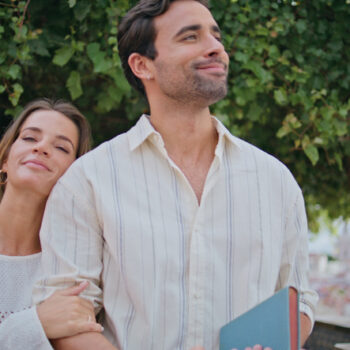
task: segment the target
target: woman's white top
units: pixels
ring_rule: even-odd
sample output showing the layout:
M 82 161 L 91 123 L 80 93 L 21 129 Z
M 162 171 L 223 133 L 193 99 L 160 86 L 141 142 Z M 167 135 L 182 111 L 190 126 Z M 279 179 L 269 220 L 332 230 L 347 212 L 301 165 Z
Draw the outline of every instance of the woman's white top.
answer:
M 47 338 L 41 324 L 36 311 L 36 307 L 32 307 L 32 292 L 33 286 L 40 273 L 41 253 L 25 256 L 12 256 L 0 255 L 0 279 L 1 283 L 0 292 L 0 350 L 14 350 L 18 349 L 35 350 L 53 350 Z

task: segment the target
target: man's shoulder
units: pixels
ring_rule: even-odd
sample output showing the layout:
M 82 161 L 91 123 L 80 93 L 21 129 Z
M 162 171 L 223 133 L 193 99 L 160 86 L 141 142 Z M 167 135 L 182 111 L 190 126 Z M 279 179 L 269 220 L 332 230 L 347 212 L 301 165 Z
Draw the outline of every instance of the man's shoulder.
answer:
M 97 173 L 103 173 L 106 168 L 112 162 L 114 157 L 128 157 L 128 153 L 129 147 L 126 135 L 126 133 L 115 136 L 116 137 L 102 143 L 92 150 L 75 160 L 66 172 L 59 182 L 63 183 L 68 182 L 75 178 L 79 178 L 82 182 L 84 178 L 88 179 L 92 177 Z
M 223 124 L 223 123 L 216 119 L 217 123 L 217 127 L 220 133 L 224 135 L 229 140 L 228 144 L 230 149 L 229 154 L 235 157 L 238 162 L 251 169 L 256 167 L 259 168 L 268 166 L 276 169 L 277 170 L 281 170 L 289 172 L 289 169 L 275 156 L 263 150 L 249 142 L 243 139 L 232 134 Z
M 234 139 L 237 146 L 238 146 L 244 157 L 249 157 L 253 158 L 254 162 L 257 164 L 263 164 L 267 162 L 268 163 L 277 167 L 278 168 L 288 169 L 285 164 L 280 161 L 277 157 L 258 147 L 242 139 L 235 136 L 232 136 Z
M 84 164 L 85 166 L 91 163 L 95 164 L 102 163 L 107 160 L 111 153 L 117 153 L 125 155 L 129 148 L 128 138 L 127 137 L 127 132 L 122 134 L 118 135 L 109 140 L 105 141 L 93 149 L 76 160 L 74 164 L 80 165 Z
M 240 156 L 247 168 L 261 175 L 265 174 L 269 179 L 273 182 L 282 177 L 285 185 L 288 183 L 294 187 L 299 187 L 293 175 L 288 167 L 281 161 L 275 156 L 244 140 L 240 138 L 234 136 L 234 141 L 239 150 Z

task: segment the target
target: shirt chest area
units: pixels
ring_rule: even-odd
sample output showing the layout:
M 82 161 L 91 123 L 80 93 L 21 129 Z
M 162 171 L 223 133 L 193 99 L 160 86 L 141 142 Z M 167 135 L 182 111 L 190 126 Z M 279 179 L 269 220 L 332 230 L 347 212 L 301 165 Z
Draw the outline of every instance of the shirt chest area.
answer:
M 214 250 L 219 260 L 224 258 L 222 253 L 226 251 L 227 245 L 234 241 L 241 250 L 249 252 L 256 247 L 263 247 L 269 253 L 280 247 L 283 228 L 285 219 L 278 190 L 270 188 L 271 186 L 264 178 L 260 179 L 254 171 L 239 171 L 223 165 L 209 171 L 204 187 L 200 206 L 194 192 L 186 178 L 180 171 L 162 159 L 148 158 L 146 154 L 135 161 L 127 162 L 119 161 L 117 167 L 112 166 L 102 187 L 96 189 L 97 210 L 106 243 L 114 254 L 127 256 L 138 255 L 142 252 L 149 251 L 148 257 L 165 256 L 172 261 L 177 262 L 179 255 L 183 254 L 186 259 L 196 255 L 205 256 Z

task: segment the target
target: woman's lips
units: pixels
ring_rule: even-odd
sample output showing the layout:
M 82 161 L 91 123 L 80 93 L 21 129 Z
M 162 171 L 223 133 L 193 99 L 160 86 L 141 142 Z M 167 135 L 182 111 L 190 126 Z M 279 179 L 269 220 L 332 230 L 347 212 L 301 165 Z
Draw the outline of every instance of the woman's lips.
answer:
M 42 169 L 44 169 L 48 171 L 51 171 L 47 165 L 46 167 L 46 164 L 40 161 L 33 159 L 29 160 L 28 160 L 24 162 L 25 165 L 29 165 L 31 167 Z

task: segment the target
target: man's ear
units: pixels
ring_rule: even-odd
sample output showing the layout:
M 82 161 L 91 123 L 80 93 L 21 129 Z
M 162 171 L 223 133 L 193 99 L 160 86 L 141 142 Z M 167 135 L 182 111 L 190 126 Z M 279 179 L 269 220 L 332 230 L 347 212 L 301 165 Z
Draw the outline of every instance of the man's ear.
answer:
M 128 61 L 128 63 L 130 68 L 136 77 L 137 77 L 141 80 L 149 80 L 153 78 L 153 75 L 149 67 L 149 63 L 150 59 L 137 53 L 133 53 L 129 56 Z

